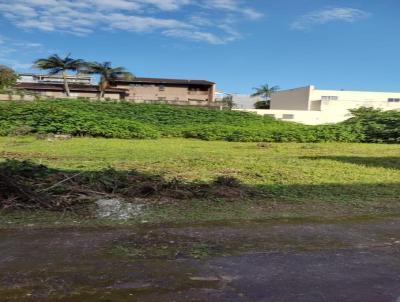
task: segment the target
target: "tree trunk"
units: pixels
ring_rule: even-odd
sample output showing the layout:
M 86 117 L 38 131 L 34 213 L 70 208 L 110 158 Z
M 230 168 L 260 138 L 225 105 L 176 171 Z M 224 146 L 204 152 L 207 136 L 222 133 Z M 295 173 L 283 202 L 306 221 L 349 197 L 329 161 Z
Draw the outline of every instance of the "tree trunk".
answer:
M 100 98 L 104 98 L 105 92 L 108 87 L 108 81 L 101 81 L 99 86 L 100 90 Z
M 68 83 L 66 74 L 64 72 L 63 74 L 64 88 L 65 92 L 68 97 L 70 96 L 70 91 Z

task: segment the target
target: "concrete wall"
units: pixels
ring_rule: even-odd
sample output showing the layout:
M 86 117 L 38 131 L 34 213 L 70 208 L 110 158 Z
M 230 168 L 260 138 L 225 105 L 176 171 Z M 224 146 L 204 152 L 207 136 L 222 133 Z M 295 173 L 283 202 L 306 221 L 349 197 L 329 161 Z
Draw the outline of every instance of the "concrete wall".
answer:
M 44 99 L 53 98 L 67 98 L 67 96 L 62 92 L 43 92 L 41 93 L 37 93 L 36 96 L 30 95 L 20 95 L 16 94 L 9 96 L 11 95 L 5 94 L 0 94 L 0 101 L 7 101 L 11 100 L 20 101 L 20 100 L 25 101 L 31 101 L 35 100 L 39 98 L 46 98 Z M 96 93 L 87 92 L 83 93 L 71 93 L 70 99 L 81 97 L 93 99 L 98 99 L 98 94 Z M 120 98 L 119 94 L 115 93 L 106 93 L 104 98 L 108 98 L 114 100 L 119 100 Z
M 16 95 L 0 94 L 0 101 L 13 101 L 11 100 L 18 101 L 34 101 L 36 98 L 34 96 L 30 95 Z
M 310 125 L 314 125 L 330 123 L 335 123 L 339 121 L 328 115 L 326 116 L 322 116 L 321 112 L 316 111 L 294 110 L 278 110 L 256 109 L 246 109 L 239 111 L 243 111 L 255 113 L 259 115 L 268 116 L 278 119 L 286 121 L 296 122 Z
M 303 87 L 289 90 L 279 91 L 273 94 L 271 98 L 271 110 L 309 110 L 309 100 L 310 92 L 313 87 L 308 85 L 307 87 Z

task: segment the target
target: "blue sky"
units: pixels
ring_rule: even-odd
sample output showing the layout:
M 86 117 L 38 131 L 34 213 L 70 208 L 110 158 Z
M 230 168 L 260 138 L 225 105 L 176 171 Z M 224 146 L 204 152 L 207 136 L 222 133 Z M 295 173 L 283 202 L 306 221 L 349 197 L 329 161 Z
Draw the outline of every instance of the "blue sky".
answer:
M 124 66 L 137 76 L 203 79 L 215 81 L 219 89 L 231 93 L 250 93 L 253 87 L 266 83 L 279 86 L 284 89 L 313 84 L 320 88 L 358 90 L 400 91 L 400 0 L 348 0 L 344 1 L 310 0 L 99 0 L 0 0 L 0 64 L 6 64 L 20 71 L 29 71 L 33 60 L 54 53 L 65 55 L 71 52 L 73 57 L 99 61 L 110 61 L 117 66 Z

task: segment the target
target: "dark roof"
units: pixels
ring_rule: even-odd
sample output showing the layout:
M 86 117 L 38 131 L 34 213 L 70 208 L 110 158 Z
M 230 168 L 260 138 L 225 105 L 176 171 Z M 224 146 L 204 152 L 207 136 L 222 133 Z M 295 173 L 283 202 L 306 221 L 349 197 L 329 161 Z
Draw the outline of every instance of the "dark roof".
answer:
M 214 85 L 215 83 L 213 82 L 202 80 L 177 79 L 171 79 L 153 78 L 149 78 L 137 77 L 131 80 L 116 80 L 115 83 L 126 83 L 133 84 L 138 83 L 138 84 L 142 83 L 155 84 L 177 84 L 182 85 L 182 84 L 186 85 L 190 84 L 197 85 L 205 85 L 209 86 L 210 85 Z
M 17 88 L 29 90 L 52 91 L 62 91 L 65 89 L 64 88 L 63 84 L 53 84 L 35 83 L 31 83 L 24 82 L 16 84 L 16 88 Z M 83 92 L 99 92 L 99 89 L 97 85 L 85 85 L 73 84 L 69 84 L 69 87 L 71 91 Z M 112 93 L 127 93 L 127 89 L 113 88 L 109 88 L 105 90 L 107 91 L 105 92 Z

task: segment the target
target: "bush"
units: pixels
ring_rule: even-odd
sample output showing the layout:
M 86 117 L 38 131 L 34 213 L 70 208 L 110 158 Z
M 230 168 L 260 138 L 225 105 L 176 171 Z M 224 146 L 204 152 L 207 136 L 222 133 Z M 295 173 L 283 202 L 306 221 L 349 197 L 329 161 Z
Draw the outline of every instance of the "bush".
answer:
M 400 143 L 400 111 L 393 110 L 389 111 L 383 111 L 379 109 L 367 108 L 363 107 L 355 110 L 351 110 L 353 117 L 345 122 L 344 123 L 345 125 L 349 125 L 363 133 L 362 141 L 366 142 L 385 143 Z
M 17 73 L 12 69 L 6 66 L 2 65 L 0 65 L 0 92 L 5 90 L 8 88 L 12 87 L 16 84 L 17 80 L 19 77 Z

